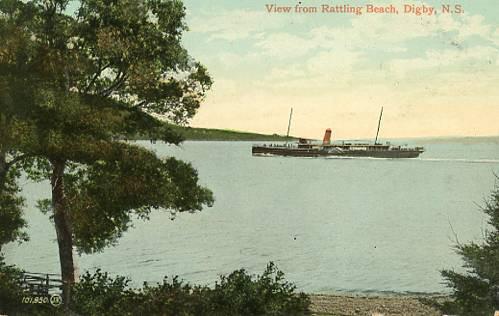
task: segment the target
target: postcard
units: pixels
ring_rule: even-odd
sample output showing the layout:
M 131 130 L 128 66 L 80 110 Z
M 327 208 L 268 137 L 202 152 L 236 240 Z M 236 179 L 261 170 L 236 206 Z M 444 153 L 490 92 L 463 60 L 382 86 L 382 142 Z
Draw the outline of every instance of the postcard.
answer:
M 0 314 L 169 315 L 493 315 L 499 311 L 498 253 L 499 184 L 499 6 L 494 0 L 427 1 L 393 0 L 238 0 L 142 0 L 118 1 L 104 0 L 40 1 L 0 0 L 0 123 Z

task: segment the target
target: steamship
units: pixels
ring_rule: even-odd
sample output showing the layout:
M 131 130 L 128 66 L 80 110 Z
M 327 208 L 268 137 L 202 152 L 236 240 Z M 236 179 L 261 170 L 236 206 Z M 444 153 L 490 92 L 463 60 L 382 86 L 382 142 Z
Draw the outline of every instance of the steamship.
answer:
M 416 158 L 424 152 L 424 147 L 393 146 L 389 143 L 382 144 L 378 142 L 378 137 L 383 111 L 383 107 L 380 114 L 376 136 L 374 143 L 348 142 L 331 142 L 331 129 L 326 129 L 322 143 L 315 143 L 309 140 L 301 139 L 295 144 L 283 143 L 285 144 L 265 144 L 252 146 L 252 156 L 280 156 L 303 157 L 360 157 L 383 158 Z M 288 137 L 291 122 L 292 110 L 291 110 L 287 133 Z

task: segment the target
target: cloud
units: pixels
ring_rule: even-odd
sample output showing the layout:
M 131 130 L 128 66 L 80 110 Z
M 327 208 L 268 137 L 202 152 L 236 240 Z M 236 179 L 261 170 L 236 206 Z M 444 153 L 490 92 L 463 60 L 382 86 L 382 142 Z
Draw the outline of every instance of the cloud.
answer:
M 470 16 L 465 16 L 462 22 L 459 26 L 459 39 L 465 39 L 471 36 L 476 35 L 485 38 L 489 38 L 491 34 L 492 27 L 490 25 L 484 24 L 485 18 L 480 15 L 474 15 Z
M 355 68 L 364 58 L 360 52 L 341 50 L 343 51 L 321 51 L 305 60 L 293 63 L 283 67 L 275 67 L 270 72 L 259 84 L 259 86 L 265 86 L 271 89 L 281 89 L 283 88 L 293 90 L 301 89 L 309 91 L 323 90 L 330 87 L 334 84 L 336 87 L 350 84 L 352 79 L 359 71 Z
M 235 67 L 238 67 L 242 65 L 256 63 L 261 62 L 262 57 L 261 55 L 250 52 L 242 54 L 238 54 L 230 52 L 222 52 L 218 54 L 212 60 L 219 65 L 223 65 L 224 68 L 231 70 Z
M 463 68 L 470 67 L 478 68 L 481 66 L 492 67 L 498 62 L 498 50 L 492 47 L 482 46 L 476 46 L 468 49 L 427 50 L 424 57 L 401 59 L 395 59 L 389 62 L 388 65 L 389 69 L 400 77 L 408 75 L 415 71 L 423 71 L 438 68 L 439 71 L 443 71 L 449 67 L 457 68 L 459 67 Z
M 270 72 L 266 77 L 267 81 L 275 82 L 279 82 L 284 80 L 284 79 L 288 80 L 297 79 L 303 78 L 307 76 L 307 73 L 303 66 L 297 64 L 293 64 L 286 67 L 278 67 L 272 68 Z
M 263 34 L 273 30 L 278 29 L 290 24 L 294 24 L 304 22 L 300 16 L 292 15 L 279 15 L 281 16 L 270 15 L 264 11 L 244 10 L 239 9 L 237 10 L 226 10 L 219 12 L 204 12 L 191 17 L 189 23 L 191 32 L 206 34 L 209 40 L 220 39 L 230 41 L 245 39 L 251 37 L 261 37 Z
M 311 50 L 319 46 L 317 42 L 313 40 L 311 40 L 298 36 L 288 33 L 273 33 L 275 34 L 270 34 L 255 44 L 257 48 L 261 49 L 264 54 L 272 57 L 283 58 L 293 58 L 303 56 Z
M 492 33 L 491 38 L 492 42 L 496 45 L 499 46 L 499 27 L 497 28 L 496 28 L 495 32 Z
M 477 36 L 485 40 L 499 43 L 499 30 L 494 30 L 490 25 L 486 24 L 484 17 L 480 15 L 464 15 L 460 17 L 442 14 L 436 16 L 423 18 L 410 15 L 364 15 L 351 18 L 348 25 L 329 26 L 325 25 L 313 28 L 299 35 L 281 31 L 277 33 L 263 33 L 256 42 L 255 46 L 260 49 L 262 54 L 274 57 L 285 58 L 299 57 L 318 49 L 375 50 L 391 53 L 407 52 L 406 43 L 413 40 L 435 40 L 445 44 L 455 43 L 459 44 L 471 37 Z
M 435 22 L 429 24 L 421 23 L 421 18 L 405 17 L 396 17 L 376 15 L 353 17 L 349 26 L 322 26 L 314 28 L 305 33 L 298 35 L 282 32 L 269 34 L 257 42 L 255 46 L 261 49 L 263 54 L 282 58 L 302 56 L 313 50 L 322 49 L 336 49 L 359 50 L 370 48 L 377 48 L 384 51 L 393 52 L 403 52 L 407 49 L 400 44 L 408 40 L 420 37 L 434 36 L 437 31 L 450 28 L 451 24 L 443 18 L 445 27 L 441 27 Z M 397 32 L 393 30 L 394 24 L 398 26 Z
M 285 129 L 290 105 L 295 108 L 296 134 L 312 137 L 319 135 L 324 127 L 334 127 L 339 136 L 349 137 L 370 135 L 375 128 L 380 105 L 385 106 L 387 118 L 384 135 L 409 136 L 464 134 L 476 133 L 493 134 L 499 130 L 491 117 L 499 115 L 497 83 L 499 79 L 499 27 L 492 25 L 480 15 L 467 14 L 459 15 L 441 14 L 431 17 L 376 15 L 365 15 L 340 19 L 332 16 L 300 17 L 299 27 L 289 27 L 295 17 L 272 15 L 259 11 L 234 10 L 198 15 L 191 29 L 207 38 L 201 45 L 213 45 L 208 52 L 216 82 L 196 120 L 201 126 L 213 126 L 262 131 L 271 133 Z M 211 54 L 215 46 L 222 46 L 223 53 Z
M 271 83 L 276 87 L 287 87 L 322 86 L 337 81 L 340 77 L 344 84 L 348 84 L 348 80 L 353 80 L 360 84 L 365 79 L 381 77 L 383 73 L 396 75 L 398 79 L 419 71 L 455 71 L 460 68 L 465 72 L 480 71 L 487 67 L 484 71 L 497 71 L 498 57 L 498 48 L 488 44 L 494 41 L 499 44 L 499 28 L 494 29 L 479 15 L 466 15 L 459 17 L 448 15 L 439 15 L 435 17 L 427 17 L 371 15 L 352 18 L 348 26 L 319 26 L 299 35 L 281 32 L 267 35 L 255 43 L 263 55 L 279 60 L 292 60 L 291 64 L 279 65 L 266 76 L 264 81 L 267 85 Z M 468 38 L 480 37 L 483 42 L 466 42 Z M 372 60 L 373 51 L 383 52 L 378 59 Z M 386 81 L 386 77 L 377 79 Z M 422 45 L 416 41 L 424 41 Z

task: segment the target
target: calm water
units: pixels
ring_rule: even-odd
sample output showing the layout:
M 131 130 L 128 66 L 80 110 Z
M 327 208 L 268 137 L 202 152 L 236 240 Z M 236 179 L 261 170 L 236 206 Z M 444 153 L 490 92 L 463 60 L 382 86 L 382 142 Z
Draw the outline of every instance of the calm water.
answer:
M 143 146 L 151 148 L 160 155 L 174 155 L 191 162 L 199 171 L 201 182 L 213 190 L 216 197 L 215 206 L 196 214 L 180 214 L 173 222 L 167 212 L 155 212 L 149 222 L 136 221 L 135 228 L 127 232 L 116 247 L 106 249 L 104 253 L 82 256 L 77 259 L 81 271 L 99 268 L 117 274 L 130 276 L 138 286 L 144 281 L 160 281 L 166 275 L 178 275 L 187 281 L 212 285 L 218 276 L 242 267 L 253 273 L 261 273 L 269 261 L 274 261 L 301 290 L 312 292 L 354 291 L 445 292 L 439 273 L 442 268 L 459 268 L 461 260 L 451 249 L 455 240 L 454 231 L 461 242 L 480 239 L 486 226 L 486 219 L 476 205 L 482 203 L 494 186 L 494 172 L 499 173 L 499 145 L 493 143 L 465 144 L 455 143 L 426 145 L 427 151 L 420 159 L 403 160 L 352 159 L 263 158 L 251 156 L 251 142 L 187 142 L 180 148 L 159 144 L 152 146 L 144 141 Z M 48 183 L 37 184 L 26 182 L 23 187 L 29 203 L 27 212 L 31 241 L 22 245 L 12 244 L 6 246 L 7 260 L 33 272 L 58 272 L 58 258 L 53 225 L 34 206 L 35 200 L 49 196 Z

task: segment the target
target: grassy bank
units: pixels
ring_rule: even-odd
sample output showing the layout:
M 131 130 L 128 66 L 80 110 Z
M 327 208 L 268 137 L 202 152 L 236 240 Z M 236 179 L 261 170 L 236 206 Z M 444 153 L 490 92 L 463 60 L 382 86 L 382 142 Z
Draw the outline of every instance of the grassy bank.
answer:
M 220 129 L 195 128 L 191 127 L 183 127 L 175 126 L 174 130 L 181 134 L 186 140 L 209 141 L 286 141 L 286 136 L 279 135 L 275 134 L 272 135 L 247 132 L 243 132 L 230 130 Z M 289 136 L 289 140 L 296 139 Z

